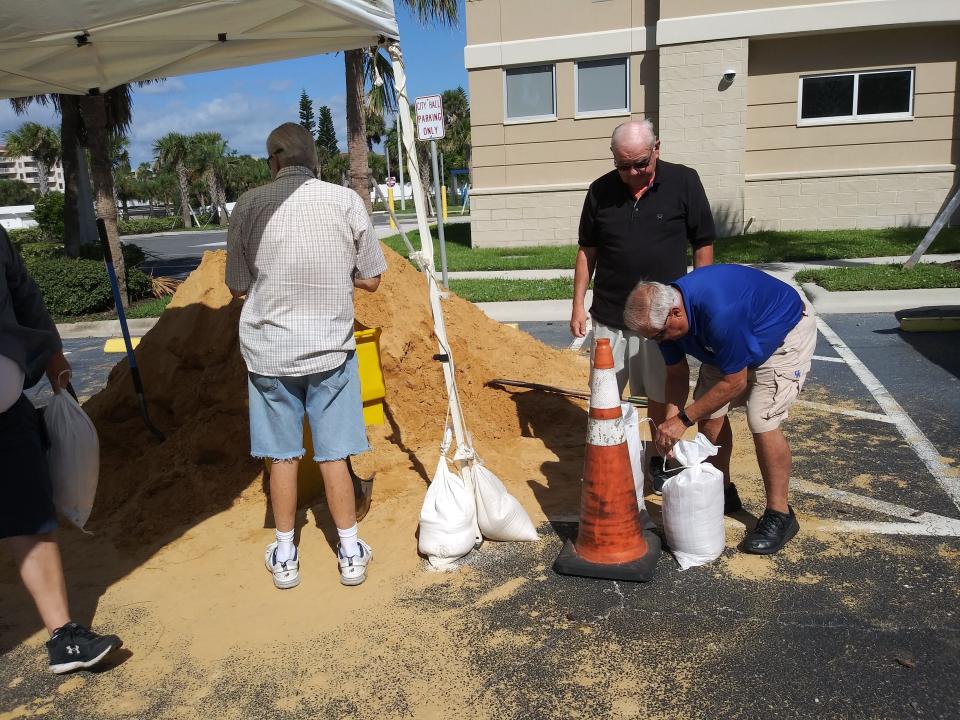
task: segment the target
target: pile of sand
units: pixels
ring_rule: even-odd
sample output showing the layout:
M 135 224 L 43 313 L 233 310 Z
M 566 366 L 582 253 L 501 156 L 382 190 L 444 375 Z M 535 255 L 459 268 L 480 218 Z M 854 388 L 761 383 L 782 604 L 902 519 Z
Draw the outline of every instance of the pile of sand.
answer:
M 249 456 L 246 371 L 238 346 L 238 321 L 242 303 L 234 300 L 224 282 L 225 252 L 207 252 L 197 270 L 185 281 L 154 328 L 144 337 L 136 352 L 152 418 L 168 438 L 161 444 L 144 427 L 125 360 L 112 370 L 106 388 L 85 405 L 101 436 L 101 480 L 91 527 L 97 530 L 160 541 L 167 531 L 226 508 L 246 494 L 261 499 L 262 464 Z M 381 353 L 386 385 L 389 427 L 370 431 L 374 452 L 363 457 L 364 468 L 397 467 L 401 456 L 410 484 L 422 487 L 424 468 L 436 462 L 436 447 L 441 437 L 447 402 L 441 366 L 432 356 L 439 351 L 433 333 L 425 280 L 406 260 L 386 248 L 389 267 L 377 294 L 357 293 L 357 319 L 366 326 L 382 328 Z M 575 423 L 574 432 L 582 435 L 583 421 L 579 405 L 534 393 L 513 394 L 484 386 L 491 377 L 510 377 L 575 387 L 585 386 L 587 371 L 585 361 L 546 346 L 522 332 L 491 320 L 473 305 L 453 295 L 443 304 L 464 412 L 478 450 L 487 458 L 509 452 L 510 441 L 529 434 L 532 424 L 556 427 Z

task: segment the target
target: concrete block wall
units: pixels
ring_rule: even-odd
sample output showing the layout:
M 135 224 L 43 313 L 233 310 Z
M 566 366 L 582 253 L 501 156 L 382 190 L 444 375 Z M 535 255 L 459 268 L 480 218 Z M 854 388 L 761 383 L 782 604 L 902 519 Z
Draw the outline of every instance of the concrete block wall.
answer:
M 585 186 L 584 189 L 553 191 L 535 191 L 471 195 L 471 239 L 473 247 L 511 247 L 535 245 L 562 245 L 577 243 L 579 220 L 586 192 Z
M 745 212 L 747 218 L 754 218 L 749 230 L 780 230 L 878 228 L 905 226 L 927 226 L 931 224 L 960 176 L 954 172 L 929 172 L 752 181 L 746 182 Z
M 694 167 L 700 175 L 721 236 L 740 233 L 744 219 L 745 146 L 747 117 L 747 76 L 749 43 L 747 38 L 664 46 L 659 49 L 659 133 L 662 159 Z M 723 82 L 723 76 L 729 69 L 737 73 L 731 84 Z

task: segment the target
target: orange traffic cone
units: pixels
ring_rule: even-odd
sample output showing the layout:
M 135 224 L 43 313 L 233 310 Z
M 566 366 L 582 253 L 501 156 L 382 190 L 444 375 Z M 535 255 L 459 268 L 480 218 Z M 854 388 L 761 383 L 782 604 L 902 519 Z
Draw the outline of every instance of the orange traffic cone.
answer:
M 612 351 L 609 339 L 598 339 L 595 345 L 586 449 L 582 486 L 580 520 L 577 538 L 573 544 L 568 540 L 552 566 L 559 574 L 641 582 L 650 581 L 660 552 L 660 539 L 651 532 L 644 530 L 639 511 L 629 454 L 623 425 Z

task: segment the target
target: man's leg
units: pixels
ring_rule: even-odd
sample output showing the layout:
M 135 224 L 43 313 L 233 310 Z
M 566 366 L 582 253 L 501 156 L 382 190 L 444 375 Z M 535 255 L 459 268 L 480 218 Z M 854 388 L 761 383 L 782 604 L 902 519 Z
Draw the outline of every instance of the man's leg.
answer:
M 700 420 L 698 424 L 698 431 L 704 435 L 709 441 L 720 448 L 717 455 L 710 459 L 710 463 L 723 473 L 724 485 L 730 485 L 731 481 L 730 470 L 730 465 L 732 454 L 733 437 L 731 427 L 727 415 L 717 418 Z
M 788 499 L 789 481 L 792 464 L 792 456 L 790 447 L 782 431 L 778 428 L 762 433 L 753 433 L 759 467 L 762 475 L 766 493 L 767 508 L 782 513 L 789 513 Z
M 294 531 L 297 506 L 297 484 L 299 460 L 295 458 L 287 460 L 275 460 L 271 461 L 270 478 L 270 497 L 276 530 L 285 533 Z
M 52 634 L 57 629 L 67 624 L 70 620 L 66 587 L 59 548 L 53 534 L 19 536 L 6 538 L 5 543 L 10 549 L 18 568 L 23 583 L 34 602 L 46 629 Z
M 352 480 L 345 459 L 318 463 L 322 474 L 327 502 L 334 523 L 339 530 L 348 530 L 357 524 L 356 511 L 356 502 Z

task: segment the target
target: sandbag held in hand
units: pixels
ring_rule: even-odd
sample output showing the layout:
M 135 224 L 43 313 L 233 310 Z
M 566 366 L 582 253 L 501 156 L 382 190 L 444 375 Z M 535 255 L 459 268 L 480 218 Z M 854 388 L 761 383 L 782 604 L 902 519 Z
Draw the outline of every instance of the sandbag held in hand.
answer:
M 528 515 L 520 504 L 506 489 L 500 480 L 479 461 L 472 465 L 471 470 L 476 491 L 477 517 L 480 530 L 483 536 L 493 541 L 538 541 L 538 535 Z
M 722 472 L 705 460 L 718 452 L 719 448 L 711 443 L 704 435 L 698 433 L 693 441 L 678 441 L 674 448 L 675 460 L 685 468 L 664 483 L 662 507 L 664 529 L 668 545 L 682 570 L 711 562 L 721 555 L 725 547 L 723 477 Z
M 54 502 L 58 512 L 79 528 L 83 528 L 91 514 L 96 493 L 99 471 L 99 443 L 96 429 L 92 421 L 67 391 L 56 392 L 44 412 L 44 419 L 50 444 L 47 456 L 53 489 Z
M 474 533 L 476 509 L 474 499 L 461 477 L 450 470 L 445 457 L 441 455 L 437 468 L 426 494 L 420 515 L 420 525 L 418 546 L 420 553 L 427 556 L 432 565 L 440 565 L 466 555 L 474 547 L 475 539 Z

